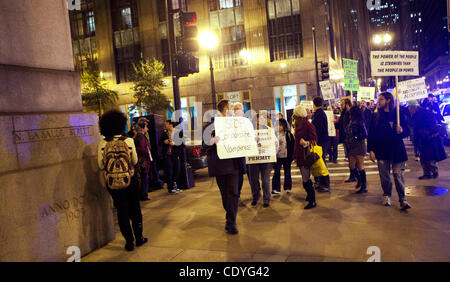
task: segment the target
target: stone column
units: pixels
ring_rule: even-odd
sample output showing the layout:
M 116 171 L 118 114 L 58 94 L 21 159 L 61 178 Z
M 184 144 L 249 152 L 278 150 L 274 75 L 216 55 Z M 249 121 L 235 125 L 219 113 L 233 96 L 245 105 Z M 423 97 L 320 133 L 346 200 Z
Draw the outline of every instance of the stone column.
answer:
M 0 1 L 0 190 L 0 261 L 65 261 L 78 253 L 72 251 L 79 248 L 81 257 L 115 239 L 111 197 L 100 183 L 96 155 L 97 145 L 100 139 L 97 114 L 82 113 L 82 108 L 79 76 L 74 70 L 67 4 L 66 0 L 12 1 Z

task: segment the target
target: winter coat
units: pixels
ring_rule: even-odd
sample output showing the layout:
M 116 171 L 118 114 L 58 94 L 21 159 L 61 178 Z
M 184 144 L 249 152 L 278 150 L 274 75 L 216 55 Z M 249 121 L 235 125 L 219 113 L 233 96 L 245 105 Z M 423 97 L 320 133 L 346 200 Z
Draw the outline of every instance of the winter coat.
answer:
M 346 138 L 345 133 L 345 129 L 350 121 L 350 116 L 349 111 L 348 111 L 344 109 L 341 114 L 338 124 L 339 132 L 339 143 L 345 143 Z
M 438 126 L 435 117 L 432 112 L 426 110 L 422 108 L 419 108 L 412 118 L 412 125 L 415 133 L 414 136 L 414 141 L 417 147 L 419 148 L 421 161 L 437 161 L 437 162 L 445 160 L 447 157 L 443 143 L 440 135 Z
M 368 135 L 366 127 L 364 121 L 350 121 L 346 129 L 346 139 L 345 141 L 347 145 L 353 144 L 366 139 Z
M 136 149 L 138 156 L 138 166 L 142 169 L 145 174 L 149 174 L 150 173 L 151 163 L 151 159 L 148 142 L 147 138 L 143 134 L 139 133 L 135 136 L 134 140 Z
M 397 129 L 397 118 L 396 109 L 390 112 L 378 111 L 373 117 L 367 140 L 368 152 L 373 151 L 378 160 L 389 160 L 398 163 L 407 161 L 408 159 L 403 139 L 409 136 L 410 131 L 404 120 L 404 116 L 400 115 L 400 124 L 403 130 L 403 134 L 397 134 L 396 127 Z
M 315 127 L 318 140 L 317 139 L 317 144 L 322 147 L 327 145 L 329 140 L 328 127 L 328 120 L 326 115 L 323 109 L 319 109 L 314 112 L 312 119 L 312 123 Z
M 296 125 L 295 134 L 294 157 L 297 163 L 297 167 L 301 167 L 305 165 L 305 157 L 307 148 L 305 148 L 300 144 L 300 140 L 303 139 L 311 143 L 316 144 L 317 142 L 317 137 L 316 130 L 313 124 L 312 124 L 304 117 L 302 126 Z

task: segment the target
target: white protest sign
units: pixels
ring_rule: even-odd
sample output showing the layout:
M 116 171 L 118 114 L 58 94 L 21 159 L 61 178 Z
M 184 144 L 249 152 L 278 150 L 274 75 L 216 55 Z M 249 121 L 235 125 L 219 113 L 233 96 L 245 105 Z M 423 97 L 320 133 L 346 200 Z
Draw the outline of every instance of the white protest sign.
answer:
M 362 100 L 366 101 L 370 101 L 375 99 L 375 87 L 360 87 L 360 89 L 357 94 L 357 101 L 362 101 Z
M 228 159 L 258 155 L 258 149 L 255 137 L 255 133 L 253 125 L 249 119 L 242 117 L 215 117 L 215 130 L 216 134 L 219 138 L 219 142 L 217 144 L 217 152 L 220 159 Z
M 327 117 L 328 125 L 328 132 L 330 137 L 336 137 L 336 131 L 334 121 L 334 115 L 333 111 L 325 111 Z
M 314 106 L 313 101 L 308 101 L 304 100 L 299 103 L 303 106 L 304 106 L 304 107 L 312 112 L 314 110 Z
M 398 83 L 399 96 L 399 100 L 402 102 L 406 102 L 412 100 L 422 99 L 428 97 L 427 88 L 425 80 L 426 79 L 422 77 L 422 78 L 404 81 Z
M 325 80 L 325 81 L 318 82 L 320 83 L 320 87 L 322 92 L 323 99 L 325 100 L 329 100 L 334 99 L 334 96 L 332 86 L 329 80 Z
M 254 130 L 258 138 L 258 148 L 259 152 L 252 156 L 246 157 L 246 164 L 272 163 L 278 161 L 276 156 L 277 152 L 276 147 L 276 143 L 277 137 L 276 137 L 273 129 L 269 128 L 270 129 L 258 130 Z
M 419 76 L 419 53 L 416 51 L 371 51 L 371 59 L 372 77 L 395 76 Z

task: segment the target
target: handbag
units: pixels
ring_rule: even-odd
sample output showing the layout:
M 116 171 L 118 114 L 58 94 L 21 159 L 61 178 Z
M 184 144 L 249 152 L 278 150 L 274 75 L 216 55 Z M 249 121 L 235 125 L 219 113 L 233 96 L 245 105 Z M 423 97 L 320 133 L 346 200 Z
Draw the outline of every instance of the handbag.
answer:
M 305 155 L 305 160 L 304 164 L 306 167 L 310 167 L 315 163 L 321 158 L 313 149 L 311 145 L 304 149 L 306 150 L 304 151 Z

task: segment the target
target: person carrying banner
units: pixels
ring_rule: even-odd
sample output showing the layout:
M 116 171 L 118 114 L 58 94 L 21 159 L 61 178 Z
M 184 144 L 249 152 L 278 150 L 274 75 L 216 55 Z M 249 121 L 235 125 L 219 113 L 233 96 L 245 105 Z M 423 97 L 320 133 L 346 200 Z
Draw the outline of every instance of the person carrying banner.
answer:
M 208 173 L 210 177 L 215 177 L 218 186 L 220 190 L 223 207 L 226 212 L 226 221 L 225 230 L 230 234 L 238 234 L 238 230 L 236 227 L 236 219 L 238 210 L 239 194 L 238 190 L 239 172 L 239 158 L 229 159 L 220 159 L 217 152 L 217 144 L 221 139 L 215 134 L 214 125 L 214 118 L 205 128 L 204 132 L 203 145 L 207 153 L 208 169 Z M 225 117 L 232 114 L 232 108 L 229 100 L 223 100 L 219 102 L 218 107 L 221 116 Z M 212 130 L 210 136 L 206 134 L 211 128 Z
M 383 191 L 383 197 L 382 204 L 386 206 L 391 206 L 392 186 L 392 182 L 390 177 L 392 168 L 396 188 L 398 195 L 401 208 L 403 210 L 411 208 L 406 198 L 405 191 L 405 185 L 404 174 L 408 158 L 403 140 L 409 135 L 409 129 L 405 123 L 403 116 L 400 116 L 400 125 L 397 121 L 396 110 L 394 104 L 394 98 L 392 94 L 388 92 L 384 92 L 380 94 L 378 101 L 378 110 L 373 119 L 370 127 L 368 139 L 368 149 L 370 153 L 370 157 L 373 162 L 377 161 L 381 184 Z

